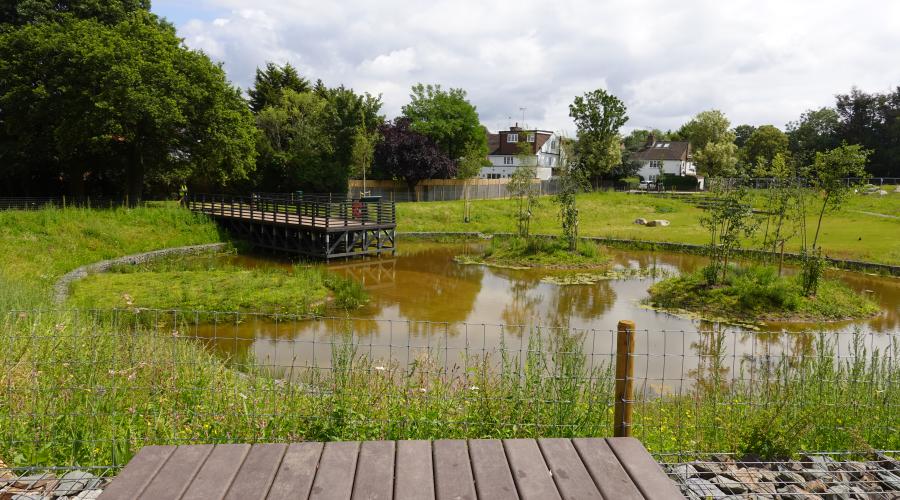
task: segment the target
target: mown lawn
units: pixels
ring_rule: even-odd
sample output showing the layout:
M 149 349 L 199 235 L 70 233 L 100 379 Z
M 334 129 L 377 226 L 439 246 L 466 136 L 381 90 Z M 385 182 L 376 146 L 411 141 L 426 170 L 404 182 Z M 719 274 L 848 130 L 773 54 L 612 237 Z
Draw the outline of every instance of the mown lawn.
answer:
M 708 234 L 698 221 L 704 211 L 684 201 L 650 196 L 611 192 L 584 193 L 578 197 L 581 235 L 701 244 L 708 242 Z M 900 219 L 861 213 L 868 212 L 889 215 L 900 214 L 900 194 L 892 193 L 883 197 L 854 195 L 840 212 L 826 214 L 820 238 L 821 246 L 829 257 L 854 259 L 896 265 L 900 264 Z M 494 233 L 516 231 L 515 206 L 513 200 L 479 200 L 471 202 L 471 222 L 464 223 L 464 202 L 398 203 L 398 231 L 411 232 L 452 231 Z M 551 197 L 544 197 L 534 214 L 531 226 L 533 233 L 559 235 L 558 208 Z M 637 218 L 670 220 L 671 225 L 667 227 L 649 227 L 633 224 Z M 786 246 L 787 251 L 799 250 L 799 242 L 795 239 Z M 812 231 L 815 227 L 815 215 L 809 214 L 808 223 Z M 757 241 L 745 241 L 747 247 L 759 246 Z M 757 208 L 764 208 L 762 199 L 757 197 Z

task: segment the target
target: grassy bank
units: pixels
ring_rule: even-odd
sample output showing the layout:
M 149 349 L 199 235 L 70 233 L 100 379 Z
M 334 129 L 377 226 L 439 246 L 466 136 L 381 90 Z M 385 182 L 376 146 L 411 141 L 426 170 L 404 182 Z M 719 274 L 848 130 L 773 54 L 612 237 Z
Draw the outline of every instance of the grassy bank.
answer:
M 273 372 L 295 382 L 285 383 L 248 359 L 223 360 L 197 345 L 198 341 L 172 331 L 190 332 L 190 328 L 143 321 L 122 313 L 116 319 L 66 315 L 3 317 L 0 383 L 4 396 L 0 401 L 0 459 L 13 465 L 122 464 L 143 445 L 171 443 L 270 442 L 338 440 L 608 436 L 612 433 L 613 379 L 609 365 L 584 355 L 581 338 L 569 334 L 543 335 L 533 331 L 526 350 L 483 353 L 479 350 L 451 361 L 446 370 L 441 352 L 416 356 L 408 364 L 364 357 L 368 339 L 341 344 L 339 335 L 331 355 L 319 361 L 316 369 Z M 900 391 L 897 345 L 887 351 L 867 353 L 863 336 L 838 359 L 827 336 L 806 336 L 802 355 L 735 361 L 727 350 L 732 341 L 708 334 L 702 370 L 686 372 L 684 385 L 660 396 L 641 396 L 635 407 L 634 435 L 655 452 L 763 451 L 784 454 L 801 450 L 896 449 L 900 444 L 900 412 L 895 411 Z M 640 379 L 635 389 L 643 395 Z
M 222 237 L 216 225 L 205 217 L 196 215 L 170 203 L 131 209 L 94 210 L 75 208 L 32 211 L 0 211 L 0 289 L 0 310 L 15 307 L 34 307 L 49 303 L 51 286 L 64 274 L 83 265 L 110 258 L 164 248 L 208 243 L 222 241 Z
M 291 270 L 272 269 L 244 269 L 227 265 L 205 270 L 176 270 L 97 274 L 75 283 L 72 287 L 68 305 L 79 309 L 112 308 L 184 309 L 188 310 L 257 312 L 265 314 L 293 314 L 324 313 L 329 306 L 345 309 L 354 309 L 366 301 L 366 295 L 360 284 L 331 274 L 319 269 L 299 266 Z
M 583 236 L 597 236 L 697 244 L 706 244 L 709 237 L 707 231 L 700 226 L 699 219 L 704 211 L 684 201 L 614 192 L 604 193 L 579 194 L 578 207 L 580 214 L 579 234 Z M 840 212 L 827 215 L 820 237 L 821 245 L 827 255 L 834 258 L 854 259 L 900 266 L 900 245 L 894 235 L 900 233 L 900 219 L 880 216 L 900 213 L 900 194 L 891 194 L 883 197 L 854 195 Z M 463 201 L 416 203 L 401 203 L 397 205 L 399 230 L 410 232 L 450 231 L 459 232 L 514 233 L 516 229 L 514 201 L 509 200 L 482 200 L 471 202 L 471 223 L 464 223 L 464 205 Z M 531 223 L 532 233 L 560 235 L 557 206 L 546 196 L 535 210 Z M 649 227 L 633 224 L 637 218 L 670 220 L 671 225 L 667 227 Z M 786 251 L 798 251 L 797 241 L 792 241 L 786 247 Z M 747 240 L 744 247 L 753 248 L 757 242 Z M 809 226 L 815 228 L 815 218 L 810 214 Z M 761 196 L 757 198 L 760 209 L 764 208 Z
M 739 267 L 731 266 L 728 271 L 722 284 L 714 286 L 708 285 L 702 270 L 690 274 L 666 279 L 650 286 L 650 303 L 656 308 L 697 313 L 706 318 L 720 318 L 745 322 L 784 321 L 799 321 L 808 322 L 866 318 L 878 314 L 879 306 L 866 297 L 854 291 L 838 280 L 825 279 L 821 282 L 817 294 L 812 297 L 805 296 L 796 277 L 779 277 L 775 268 L 756 266 Z
M 493 238 L 481 253 L 458 255 L 455 261 L 466 264 L 479 264 L 497 267 L 514 268 L 538 268 L 562 270 L 595 269 L 607 266 L 609 258 L 596 243 L 585 241 L 578 241 L 576 252 L 570 251 L 567 242 L 561 239 L 533 238 Z

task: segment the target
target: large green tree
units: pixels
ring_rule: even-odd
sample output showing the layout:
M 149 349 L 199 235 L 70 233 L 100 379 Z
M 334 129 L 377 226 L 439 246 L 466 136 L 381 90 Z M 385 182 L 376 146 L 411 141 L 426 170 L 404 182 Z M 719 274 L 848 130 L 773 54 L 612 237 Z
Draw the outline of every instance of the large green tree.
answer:
M 81 194 L 85 179 L 102 174 L 124 189 L 133 203 L 141 200 L 146 182 L 151 181 L 162 191 L 172 190 L 173 184 L 191 180 L 196 184 L 225 184 L 244 177 L 253 168 L 255 152 L 252 118 L 237 89 L 228 83 L 222 70 L 202 53 L 185 49 L 172 26 L 147 11 L 137 10 L 115 24 L 66 16 L 57 21 L 30 24 L 0 33 L 0 136 L 0 162 L 16 163 L 28 170 L 42 169 L 49 177 L 64 176 L 74 194 Z
M 258 163 L 260 174 L 253 184 L 255 188 L 268 191 L 293 191 L 299 189 L 307 191 L 346 193 L 350 175 L 360 175 L 371 167 L 378 129 L 383 122 L 383 116 L 379 115 L 382 99 L 366 93 L 358 94 L 345 86 L 329 89 L 319 80 L 312 89 L 306 84 L 279 87 L 271 83 L 281 77 L 268 78 L 264 76 L 279 74 L 284 68 L 273 67 L 272 71 L 262 72 L 249 94 L 258 97 L 258 104 L 264 106 L 256 113 L 258 126 L 262 133 L 258 145 L 260 156 Z
M 424 85 L 420 83 L 411 87 L 410 102 L 402 108 L 403 116 L 409 119 L 411 129 L 430 137 L 450 159 L 457 162 L 474 150 L 485 157 L 488 153 L 486 136 L 475 106 L 468 101 L 466 91 L 460 88 L 442 89 L 440 85 Z
M 281 66 L 268 62 L 265 68 L 257 68 L 255 76 L 254 84 L 248 91 L 250 107 L 253 112 L 257 113 L 267 106 L 280 104 L 284 90 L 291 90 L 295 92 L 305 92 L 312 89 L 308 80 L 300 76 L 296 69 L 289 62 Z
M 786 128 L 789 141 L 789 148 L 796 161 L 801 165 L 810 165 L 813 161 L 817 152 L 824 152 L 835 148 L 840 145 L 839 130 L 841 125 L 838 113 L 832 108 L 824 107 L 819 109 L 805 111 L 798 120 L 788 123 Z
M 855 88 L 847 94 L 838 95 L 836 101 L 836 110 L 840 118 L 839 138 L 849 144 L 859 144 L 872 151 L 867 161 L 867 171 L 874 176 L 900 177 L 900 85 L 892 91 L 884 94 L 864 92 Z
M 788 152 L 788 136 L 778 128 L 772 125 L 762 125 L 754 130 L 743 146 L 740 151 L 741 158 L 745 166 L 749 167 L 757 164 L 761 160 L 766 164 L 771 164 L 776 155 L 786 155 Z
M 681 138 L 690 142 L 694 152 L 694 160 L 700 172 L 710 176 L 730 175 L 734 173 L 733 169 L 737 162 L 737 148 L 734 143 L 735 135 L 730 128 L 730 121 L 720 110 L 707 110 L 699 113 L 692 119 L 683 125 L 676 134 Z
M 257 116 L 257 123 L 261 133 L 259 149 L 260 155 L 259 162 L 260 172 L 257 187 L 273 191 L 292 191 L 300 188 L 307 191 L 320 192 L 339 191 L 346 188 L 348 169 L 339 167 L 335 159 L 333 138 L 329 130 L 337 119 L 327 100 L 311 92 L 298 93 L 288 89 L 283 92 L 279 103 L 265 107 Z
M 597 180 L 622 163 L 622 155 L 620 144 L 619 130 L 628 120 L 625 104 L 617 97 L 601 88 L 576 97 L 569 107 L 569 114 L 575 122 L 577 134 L 574 152 L 576 166 Z
M 0 25 L 15 26 L 47 22 L 56 22 L 68 18 L 91 19 L 107 24 L 114 24 L 125 20 L 131 13 L 150 10 L 150 0 L 4 0 L 0 5 Z
M 743 148 L 746 143 L 754 132 L 756 131 L 756 127 L 748 124 L 742 124 L 734 127 L 733 132 L 735 137 L 734 141 L 735 145 L 739 148 Z

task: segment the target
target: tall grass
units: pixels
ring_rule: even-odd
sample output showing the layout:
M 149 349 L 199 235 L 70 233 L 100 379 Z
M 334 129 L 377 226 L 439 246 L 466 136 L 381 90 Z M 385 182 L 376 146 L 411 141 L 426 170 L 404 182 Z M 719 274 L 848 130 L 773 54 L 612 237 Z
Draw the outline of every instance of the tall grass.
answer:
M 66 273 L 83 265 L 102 260 L 157 249 L 222 241 L 222 236 L 215 224 L 203 216 L 199 216 L 169 203 L 137 208 L 121 208 L 100 210 L 83 208 L 49 209 L 34 211 L 0 211 L 0 309 L 5 310 L 14 307 L 31 307 L 48 304 L 51 296 L 50 290 L 54 282 Z
M 13 465 L 123 465 L 139 447 L 149 444 L 295 441 L 299 440 L 586 436 L 612 435 L 613 377 L 608 362 L 589 364 L 581 337 L 571 332 L 530 331 L 526 349 L 473 350 L 446 362 L 440 348 L 422 352 L 407 363 L 392 359 L 374 359 L 362 354 L 362 342 L 348 331 L 333 332 L 331 357 L 325 364 L 276 369 L 272 360 L 255 361 L 250 355 L 221 359 L 204 340 L 186 336 L 190 328 L 144 312 L 101 315 L 21 313 L 3 318 L 0 359 L 0 458 Z M 685 375 L 687 390 L 653 395 L 648 380 L 638 379 L 634 434 L 654 452 L 744 451 L 775 455 L 801 451 L 900 447 L 900 372 L 896 363 L 900 348 L 895 339 L 887 351 L 869 350 L 860 336 L 849 353 L 836 356 L 834 343 L 825 335 L 816 337 L 801 356 L 742 359 L 725 351 L 730 342 L 712 336 L 706 363 Z M 741 371 L 729 375 L 728 368 L 738 364 Z

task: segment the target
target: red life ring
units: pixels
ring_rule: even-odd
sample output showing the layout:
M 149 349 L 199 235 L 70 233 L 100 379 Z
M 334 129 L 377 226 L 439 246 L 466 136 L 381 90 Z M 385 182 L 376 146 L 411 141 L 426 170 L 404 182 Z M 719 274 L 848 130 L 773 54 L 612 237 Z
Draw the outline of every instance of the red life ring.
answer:
M 358 201 L 354 201 L 352 205 L 352 214 L 354 218 L 361 218 L 362 214 L 362 203 Z

